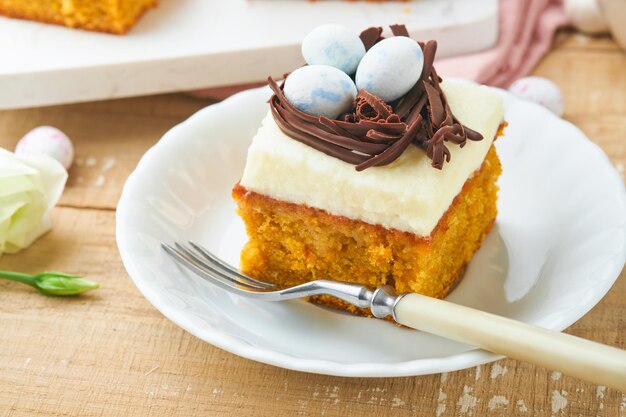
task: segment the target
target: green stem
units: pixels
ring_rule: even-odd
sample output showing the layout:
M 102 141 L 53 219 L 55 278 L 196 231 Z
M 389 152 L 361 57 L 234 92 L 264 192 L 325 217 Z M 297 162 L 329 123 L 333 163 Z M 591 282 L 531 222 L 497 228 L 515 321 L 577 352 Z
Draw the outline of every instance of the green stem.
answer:
M 8 271 L 4 271 L 0 270 L 0 278 L 3 278 L 14 281 L 19 282 L 36 287 L 35 277 L 32 275 L 21 273 Z

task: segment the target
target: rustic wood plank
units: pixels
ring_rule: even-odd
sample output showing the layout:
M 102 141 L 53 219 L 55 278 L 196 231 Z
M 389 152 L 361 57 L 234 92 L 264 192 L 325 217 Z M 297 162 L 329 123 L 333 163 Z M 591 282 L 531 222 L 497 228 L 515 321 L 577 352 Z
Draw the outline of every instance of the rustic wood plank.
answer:
M 626 55 L 622 50 L 610 51 L 587 49 L 570 49 L 564 48 L 553 51 L 542 60 L 533 74 L 549 78 L 561 88 L 564 98 L 566 120 L 569 116 L 587 115 L 593 116 L 620 115 L 626 118 L 626 101 L 623 96 L 626 89 Z
M 577 33 L 574 29 L 568 30 L 566 29 L 556 34 L 554 41 L 554 50 L 572 49 L 602 51 L 606 51 L 621 52 L 622 50 L 610 36 L 602 35 L 590 35 L 581 33 Z
M 123 184 L 147 149 L 156 143 L 165 132 L 210 102 L 183 94 L 166 95 L 99 102 L 0 112 L 0 146 L 12 150 L 19 139 L 32 128 L 41 125 L 52 125 L 66 132 L 75 145 L 75 162 L 69 173 L 68 186 L 59 204 L 76 207 L 115 208 L 120 197 Z

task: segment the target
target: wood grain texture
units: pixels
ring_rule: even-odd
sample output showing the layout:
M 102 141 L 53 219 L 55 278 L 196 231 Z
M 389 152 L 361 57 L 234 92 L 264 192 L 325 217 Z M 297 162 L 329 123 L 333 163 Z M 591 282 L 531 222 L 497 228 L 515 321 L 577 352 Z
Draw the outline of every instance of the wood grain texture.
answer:
M 169 129 L 183 121 L 196 111 L 207 105 L 208 101 L 179 94 L 80 104 L 0 112 L 0 146 L 13 150 L 18 140 L 31 129 L 40 125 L 52 125 L 62 130 L 73 140 L 75 147 L 75 162 L 69 172 L 69 179 L 66 190 L 60 202 L 61 206 L 114 209 L 121 194 L 123 184 L 142 156 Z
M 20 135 L 39 124 L 52 124 L 66 131 L 74 141 L 79 162 L 70 172 L 71 179 L 60 206 L 54 212 L 55 228 L 23 253 L 0 258 L 0 269 L 13 269 L 33 272 L 48 269 L 64 270 L 87 275 L 103 284 L 101 289 L 84 297 L 69 299 L 44 297 L 18 284 L 0 282 L 0 416 L 194 416 L 198 415 L 313 416 L 362 416 L 367 415 L 420 416 L 579 416 L 626 417 L 626 394 L 508 359 L 454 373 L 408 378 L 340 378 L 289 371 L 245 360 L 201 342 L 167 320 L 144 299 L 130 281 L 122 265 L 114 242 L 115 208 L 124 181 L 144 152 L 168 129 L 207 103 L 184 95 L 165 95 L 152 97 L 25 110 L 0 112 L 0 146 L 13 148 Z M 566 117 L 574 122 L 605 150 L 617 167 L 626 163 L 626 56 L 611 40 L 566 33 L 560 35 L 555 48 L 538 67 L 535 74 L 551 77 L 565 92 Z M 626 349 L 626 281 L 623 273 L 607 296 L 589 313 L 569 329 L 569 333 Z

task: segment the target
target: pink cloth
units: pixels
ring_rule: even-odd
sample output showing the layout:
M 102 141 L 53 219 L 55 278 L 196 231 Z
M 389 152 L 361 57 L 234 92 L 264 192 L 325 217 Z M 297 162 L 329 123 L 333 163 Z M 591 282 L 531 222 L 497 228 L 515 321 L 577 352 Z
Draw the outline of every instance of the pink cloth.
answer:
M 551 47 L 554 34 L 557 29 L 568 24 L 568 19 L 565 14 L 561 0 L 500 0 L 500 13 L 499 38 L 497 44 L 490 49 L 477 53 L 442 59 L 436 61 L 436 70 L 443 76 L 453 76 L 471 79 L 480 83 L 502 87 L 506 87 L 517 79 L 528 74 Z

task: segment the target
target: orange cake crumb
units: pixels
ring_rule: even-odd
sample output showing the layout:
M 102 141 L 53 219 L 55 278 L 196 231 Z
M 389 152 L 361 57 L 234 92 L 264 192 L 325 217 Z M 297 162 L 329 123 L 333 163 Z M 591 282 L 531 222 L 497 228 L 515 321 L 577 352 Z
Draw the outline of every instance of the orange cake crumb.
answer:
M 115 34 L 124 34 L 130 29 L 147 9 L 157 6 L 157 0 L 0 0 L 0 15 L 11 17 L 62 25 L 69 27 L 95 31 L 107 32 Z
M 280 287 L 287 287 L 318 279 L 328 279 L 363 284 L 375 287 L 387 284 L 393 286 L 398 293 L 415 292 L 439 298 L 445 297 L 458 279 L 492 227 L 496 217 L 497 179 L 501 172 L 500 162 L 493 144 L 479 170 L 466 181 L 462 189 L 429 237 L 420 237 L 413 234 L 330 214 L 322 210 L 278 200 L 247 190 L 238 183 L 233 190 L 233 196 L 238 205 L 238 212 L 245 223 L 249 239 L 241 254 L 242 271 L 253 277 L 276 284 Z M 355 307 L 330 296 L 314 296 L 311 301 L 369 316 L 369 311 Z

